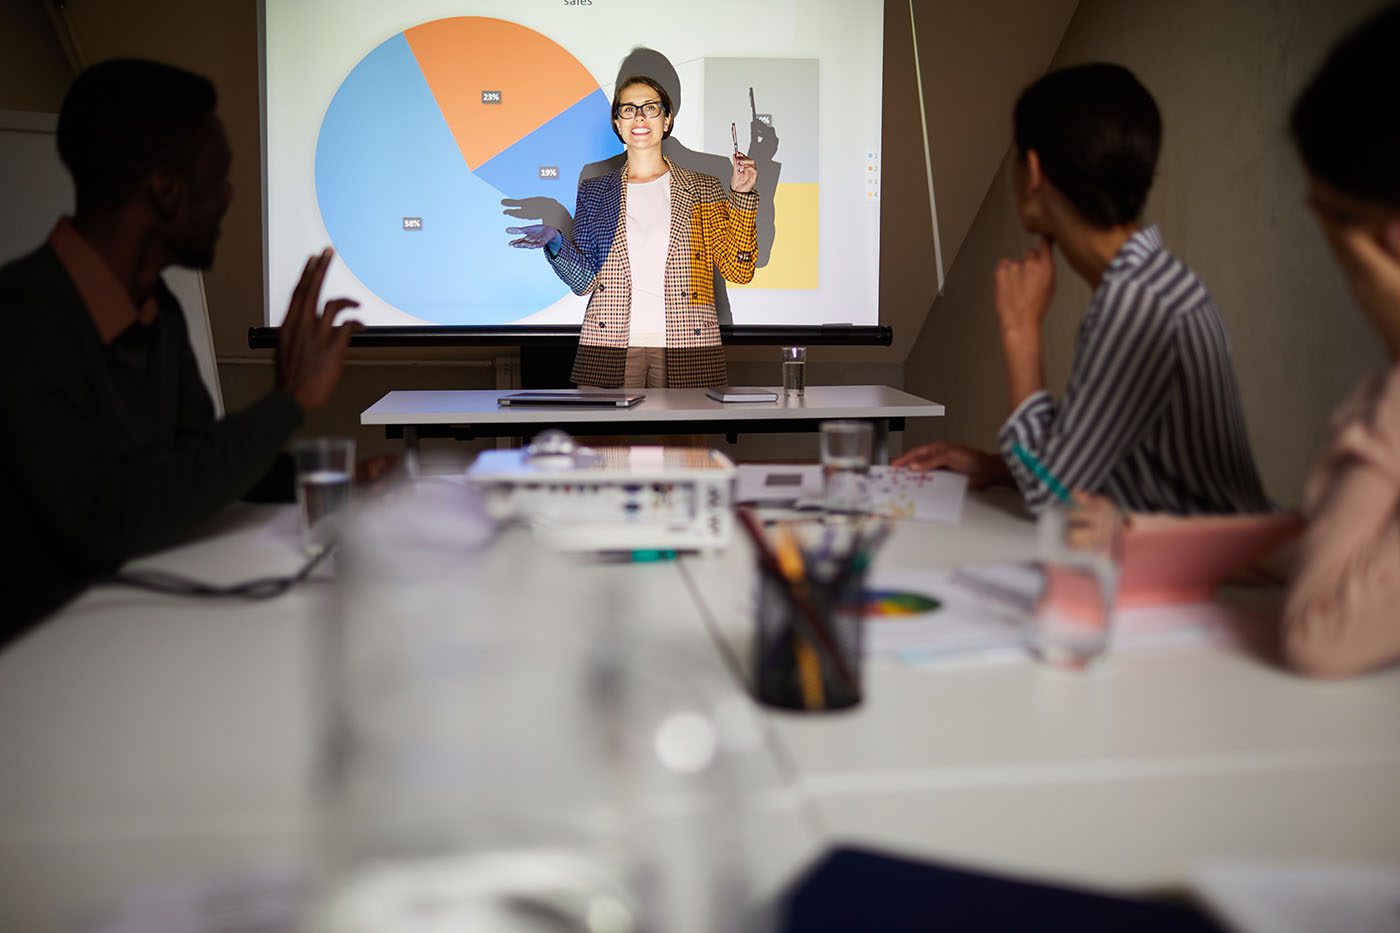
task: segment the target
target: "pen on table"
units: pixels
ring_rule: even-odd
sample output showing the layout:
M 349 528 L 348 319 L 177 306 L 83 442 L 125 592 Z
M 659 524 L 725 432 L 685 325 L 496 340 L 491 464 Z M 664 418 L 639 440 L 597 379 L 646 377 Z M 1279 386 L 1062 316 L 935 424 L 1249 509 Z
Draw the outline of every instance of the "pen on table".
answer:
M 1061 502 L 1070 502 L 1072 497 L 1068 489 L 1033 455 L 1018 442 L 1014 442 L 1012 451 L 1031 473 L 1051 490 Z

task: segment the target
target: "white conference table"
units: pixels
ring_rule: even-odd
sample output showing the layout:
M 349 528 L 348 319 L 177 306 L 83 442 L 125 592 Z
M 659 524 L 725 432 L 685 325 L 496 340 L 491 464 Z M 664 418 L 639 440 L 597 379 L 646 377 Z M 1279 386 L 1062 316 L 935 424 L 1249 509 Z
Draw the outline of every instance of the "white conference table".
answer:
M 1331 684 L 1302 680 L 1250 653 L 1199 644 L 1110 657 L 1095 671 L 1072 675 L 1025 662 L 954 668 L 913 668 L 877 658 L 866 665 L 867 699 L 853 711 L 822 715 L 760 711 L 769 769 L 753 790 L 770 801 L 746 830 L 756 853 L 754 889 L 769 895 L 827 844 L 845 841 L 961 864 L 1128 891 L 1181 890 L 1198 860 L 1216 856 L 1310 856 L 1400 860 L 1400 816 L 1392 802 L 1400 780 L 1400 669 Z M 240 875 L 269 865 L 304 869 L 312 846 L 317 718 L 311 692 L 319 621 L 332 602 L 333 584 L 312 582 L 270 603 L 201 605 L 130 591 L 94 589 L 0 656 L 0 930 L 66 931 L 112 910 L 134 889 L 166 880 Z M 748 630 L 739 604 L 751 574 L 747 546 L 737 543 L 722 555 L 670 563 L 598 566 L 592 571 L 631 588 L 659 629 L 707 648 L 716 676 L 744 695 L 732 661 L 744 666 Z M 299 563 L 291 510 L 241 506 L 193 543 L 141 563 L 220 582 L 291 570 Z M 1023 557 L 1032 551 L 1031 526 L 1008 497 L 973 495 L 959 525 L 903 525 L 883 550 L 881 566 L 910 567 Z
M 829 837 L 980 868 L 1127 891 L 1180 891 L 1203 861 L 1219 858 L 1375 859 L 1400 866 L 1400 811 L 1392 803 L 1400 781 L 1400 667 L 1344 681 L 1310 681 L 1281 669 L 1270 656 L 1279 590 L 1235 590 L 1223 597 L 1238 617 L 1241 647 L 1196 643 L 1110 655 L 1087 672 L 1062 671 L 1031 662 L 917 666 L 885 658 L 867 659 L 865 701 L 854 710 L 822 714 L 764 711 Z M 1020 516 L 1013 496 L 973 494 L 958 526 L 903 523 L 876 560 L 880 569 L 914 570 L 1033 556 L 1034 525 Z M 748 670 L 751 629 L 746 597 L 753 572 L 749 547 L 742 543 L 715 560 L 685 559 L 683 566 L 717 639 L 739 669 Z
M 106 586 L 89 591 L 0 654 L 0 932 L 69 933 L 118 912 L 131 894 L 171 883 L 305 876 L 314 856 L 319 721 L 316 691 L 320 627 L 334 610 L 337 586 L 319 570 L 310 581 L 271 601 L 195 601 Z M 134 562 L 136 569 L 158 569 L 218 584 L 293 573 L 302 563 L 294 508 L 238 505 L 183 547 Z M 777 756 L 762 748 L 745 759 L 753 805 L 747 808 L 755 897 L 770 898 L 821 849 L 821 837 Z M 740 696 L 674 561 L 649 564 L 588 566 L 588 572 L 634 596 L 663 634 L 689 646 L 708 670 L 694 672 Z M 558 588 L 562 581 L 552 577 L 540 589 Z
M 874 462 L 887 462 L 887 432 L 904 428 L 905 419 L 943 416 L 944 406 L 887 386 L 858 385 L 854 386 L 808 386 L 802 398 L 788 400 L 777 386 L 778 401 L 755 403 L 720 403 L 709 398 L 703 388 L 644 389 L 645 399 L 629 409 L 588 406 L 501 406 L 498 399 L 517 390 L 391 391 L 361 414 L 361 425 L 383 426 L 390 437 L 402 436 L 408 457 L 415 460 L 420 437 L 472 438 L 525 436 L 556 426 L 579 436 L 594 434 L 640 436 L 685 433 L 713 433 L 717 434 L 811 432 L 823 421 L 837 419 L 869 419 L 876 427 Z

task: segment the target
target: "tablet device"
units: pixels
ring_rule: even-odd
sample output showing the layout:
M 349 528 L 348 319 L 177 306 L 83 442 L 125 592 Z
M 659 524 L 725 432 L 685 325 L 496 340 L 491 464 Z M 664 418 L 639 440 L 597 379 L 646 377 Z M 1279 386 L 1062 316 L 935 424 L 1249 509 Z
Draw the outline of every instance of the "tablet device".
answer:
M 1301 532 L 1302 522 L 1296 513 L 1183 516 L 1155 514 L 1131 514 L 1124 538 L 1124 553 L 1117 585 L 1116 606 L 1121 609 L 1210 601 L 1214 591 L 1226 578 L 1277 548 Z M 1046 578 L 1044 598 L 1066 615 L 1087 618 L 1096 612 L 1098 586 L 1091 577 L 1063 567 L 1051 567 Z
M 504 406 L 590 406 L 630 408 L 645 399 L 645 394 L 629 391 L 561 389 L 557 390 L 536 390 L 517 392 L 498 398 L 498 404 Z
M 1130 514 L 1125 538 L 1117 604 L 1119 608 L 1208 601 L 1216 587 L 1227 577 L 1266 555 L 1299 534 L 1303 525 L 1297 513 L 1257 513 L 1249 514 L 1181 516 L 1158 514 Z

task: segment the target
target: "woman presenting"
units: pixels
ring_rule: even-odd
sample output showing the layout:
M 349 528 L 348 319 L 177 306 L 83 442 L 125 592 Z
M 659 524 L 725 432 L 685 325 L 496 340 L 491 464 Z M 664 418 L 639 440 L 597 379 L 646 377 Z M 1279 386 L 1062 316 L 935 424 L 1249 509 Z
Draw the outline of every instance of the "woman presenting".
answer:
M 726 280 L 745 284 L 753 279 L 757 249 L 757 173 L 753 161 L 736 150 L 729 194 L 715 177 L 681 168 L 662 155 L 662 141 L 671 133 L 672 109 L 669 95 L 654 78 L 637 76 L 620 81 L 613 102 L 613 126 L 627 153 L 621 170 L 583 181 L 579 187 L 572 237 L 546 224 L 507 228 L 521 237 L 510 244 L 522 248 L 544 248 L 553 271 L 578 295 L 590 294 L 572 377 L 576 384 L 603 388 L 696 387 L 726 384 L 727 375 L 715 308 L 712 269 L 718 268 Z

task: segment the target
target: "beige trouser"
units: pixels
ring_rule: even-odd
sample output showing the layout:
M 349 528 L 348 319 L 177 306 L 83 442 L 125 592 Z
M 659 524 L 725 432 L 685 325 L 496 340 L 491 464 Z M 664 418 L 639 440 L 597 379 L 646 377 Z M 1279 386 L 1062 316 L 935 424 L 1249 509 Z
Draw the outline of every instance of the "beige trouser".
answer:
M 625 362 L 623 388 L 667 388 L 665 347 L 628 347 Z M 664 446 L 704 446 L 703 435 L 667 435 L 657 438 Z M 632 439 L 622 436 L 601 436 L 590 439 L 589 443 L 598 446 L 629 445 Z
M 626 356 L 623 388 L 663 388 L 667 386 L 665 347 L 639 347 L 628 347 Z

